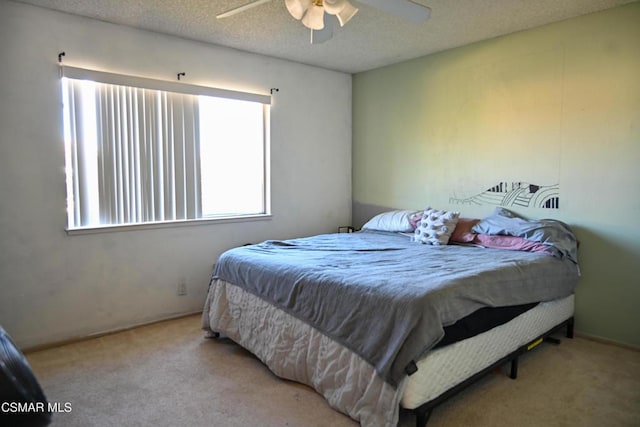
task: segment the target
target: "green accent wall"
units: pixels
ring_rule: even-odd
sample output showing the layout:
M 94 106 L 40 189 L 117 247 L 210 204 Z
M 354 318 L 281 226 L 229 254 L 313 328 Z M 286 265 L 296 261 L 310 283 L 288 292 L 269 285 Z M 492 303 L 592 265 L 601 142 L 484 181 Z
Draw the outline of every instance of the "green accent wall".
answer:
M 576 330 L 585 334 L 640 347 L 640 24 L 640 2 L 470 45 L 355 75 L 353 79 L 353 187 L 354 219 L 359 205 L 420 209 L 428 205 L 436 208 L 459 210 L 463 216 L 480 218 L 492 212 L 496 205 L 461 202 L 501 182 L 520 182 L 559 187 L 559 209 L 524 206 L 508 208 L 530 218 L 557 218 L 572 225 L 580 241 L 580 264 L 582 276 L 576 295 Z

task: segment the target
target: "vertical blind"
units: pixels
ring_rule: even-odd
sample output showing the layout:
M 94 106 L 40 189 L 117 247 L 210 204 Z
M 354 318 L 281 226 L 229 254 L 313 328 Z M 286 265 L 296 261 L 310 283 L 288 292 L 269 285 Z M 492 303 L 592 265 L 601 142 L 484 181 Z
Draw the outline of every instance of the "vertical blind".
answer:
M 69 228 L 74 228 L 196 219 L 202 217 L 202 204 L 198 93 L 268 104 L 269 97 L 259 95 L 135 78 L 67 67 L 63 67 L 63 92 L 65 108 L 65 135 L 68 175 Z
M 98 178 L 100 185 L 100 222 L 108 224 L 136 223 L 196 218 L 200 217 L 198 143 L 196 120 L 198 104 L 196 96 L 103 84 L 96 84 L 97 110 Z

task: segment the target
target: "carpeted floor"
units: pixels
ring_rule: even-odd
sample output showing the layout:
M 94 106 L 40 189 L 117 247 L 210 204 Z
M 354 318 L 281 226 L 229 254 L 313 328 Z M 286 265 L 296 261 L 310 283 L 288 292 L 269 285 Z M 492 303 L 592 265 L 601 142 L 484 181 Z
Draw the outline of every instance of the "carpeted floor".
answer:
M 27 354 L 27 358 L 50 402 L 70 403 L 71 412 L 54 414 L 53 426 L 265 426 L 307 426 L 356 427 L 357 423 L 330 408 L 322 398 L 308 387 L 277 378 L 251 354 L 228 340 L 208 340 L 200 329 L 199 316 L 189 316 L 94 339 Z M 563 340 L 559 346 L 545 344 L 521 357 L 518 380 L 511 380 L 503 373 L 492 374 L 436 409 L 429 422 L 429 427 L 448 426 L 592 426 L 596 427 L 640 426 L 640 352 L 579 338 Z M 412 413 L 401 413 L 400 427 L 414 426 L 415 421 Z

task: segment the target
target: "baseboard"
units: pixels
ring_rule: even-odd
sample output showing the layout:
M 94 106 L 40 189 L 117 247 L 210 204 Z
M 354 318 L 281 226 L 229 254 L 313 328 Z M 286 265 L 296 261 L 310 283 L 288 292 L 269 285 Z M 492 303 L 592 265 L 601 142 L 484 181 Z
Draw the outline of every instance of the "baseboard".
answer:
M 49 343 L 25 348 L 20 350 L 25 354 L 49 349 L 75 343 L 97 338 L 122 332 L 145 326 L 156 324 L 169 321 L 187 317 L 203 313 L 200 311 L 193 311 L 195 312 L 183 313 L 147 322 L 143 322 L 124 327 L 87 335 Z M 575 331 L 575 336 L 597 342 L 640 352 L 640 346 L 621 342 L 593 335 L 579 331 Z
M 597 342 L 610 345 L 640 352 L 640 345 L 636 345 L 617 341 L 602 337 L 588 334 L 580 331 L 576 331 L 575 336 Z
M 197 314 L 201 314 L 202 310 L 174 315 L 151 321 L 138 323 L 124 327 L 87 335 L 49 343 L 28 347 L 21 349 L 22 353 L 27 354 L 75 343 L 89 340 L 119 333 L 142 327 L 192 316 Z

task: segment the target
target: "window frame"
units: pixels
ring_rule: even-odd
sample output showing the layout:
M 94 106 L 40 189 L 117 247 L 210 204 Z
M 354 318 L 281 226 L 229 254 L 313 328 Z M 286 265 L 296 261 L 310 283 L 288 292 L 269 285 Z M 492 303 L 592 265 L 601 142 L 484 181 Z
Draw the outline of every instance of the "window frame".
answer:
M 255 102 L 263 104 L 263 168 L 263 200 L 264 212 L 258 213 L 208 216 L 186 219 L 179 219 L 133 223 L 104 224 L 81 226 L 74 226 L 69 223 L 70 219 L 68 213 L 65 214 L 66 220 L 65 232 L 69 235 L 88 234 L 121 231 L 204 225 L 216 223 L 243 222 L 261 220 L 272 219 L 271 208 L 270 157 L 270 116 L 271 96 L 267 95 L 223 89 L 147 78 L 61 65 L 60 70 L 61 83 L 63 78 L 78 80 L 87 80 L 102 83 L 178 93 L 199 96 L 205 96 Z M 69 195 L 65 199 L 68 203 Z M 65 160 L 65 169 L 68 167 Z M 65 159 L 67 155 L 65 146 Z

